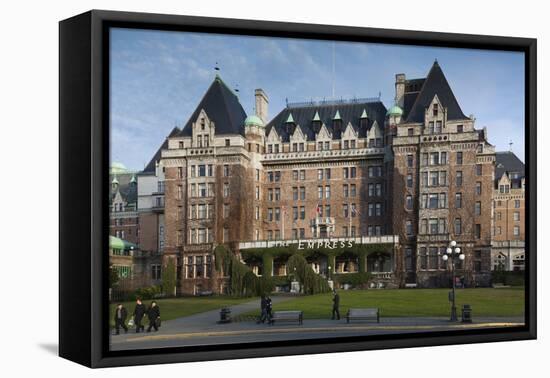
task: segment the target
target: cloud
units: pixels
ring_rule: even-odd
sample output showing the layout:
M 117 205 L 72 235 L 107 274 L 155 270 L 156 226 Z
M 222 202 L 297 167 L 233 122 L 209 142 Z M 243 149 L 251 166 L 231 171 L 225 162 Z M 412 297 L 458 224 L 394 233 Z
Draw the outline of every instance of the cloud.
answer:
M 112 34 L 111 96 L 112 141 L 118 146 L 116 150 L 125 164 L 139 167 L 152 156 L 177 121 L 180 126 L 186 121 L 204 94 L 214 77 L 214 65 L 218 61 L 222 78 L 230 88 L 240 87 L 240 102 L 248 113 L 252 110 L 254 103 L 253 90 L 261 86 L 270 97 L 270 110 L 273 115 L 285 107 L 285 97 L 292 101 L 330 97 L 332 92 L 332 41 L 323 41 L 174 32 L 119 29 Z M 514 149 L 519 154 L 523 144 L 523 89 L 517 56 L 472 50 L 339 42 L 335 46 L 335 88 L 337 97 L 374 97 L 381 91 L 386 105 L 392 106 L 395 74 L 404 72 L 408 78 L 425 77 L 435 58 L 439 60 L 465 114 L 474 113 L 478 119 L 477 128 L 487 125 L 490 141 L 500 149 L 507 149 L 510 136 L 514 139 Z

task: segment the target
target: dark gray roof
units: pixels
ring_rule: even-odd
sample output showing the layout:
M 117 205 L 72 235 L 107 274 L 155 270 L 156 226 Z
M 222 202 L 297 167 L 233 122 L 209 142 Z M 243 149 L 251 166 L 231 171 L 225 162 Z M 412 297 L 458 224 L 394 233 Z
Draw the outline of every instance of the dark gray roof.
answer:
M 513 152 L 509 151 L 503 152 L 496 152 L 496 157 L 495 178 L 496 180 L 500 179 L 505 172 L 507 173 L 512 182 L 512 187 L 516 188 L 521 185 L 521 179 L 525 177 L 525 165 Z M 516 178 L 513 178 L 509 176 L 516 176 Z
M 160 160 L 161 156 L 161 151 L 168 148 L 168 141 L 166 138 L 165 140 L 156 152 L 155 154 L 149 162 L 141 173 L 154 173 L 155 171 L 156 166 L 156 162 Z M 181 131 L 178 127 L 174 127 L 167 137 L 168 138 L 178 135 Z
M 137 174 L 131 172 L 127 172 L 129 173 L 110 174 L 109 181 L 110 186 L 114 177 L 119 181 L 118 188 L 122 197 L 127 204 L 137 204 Z M 114 197 L 117 193 L 111 189 L 111 202 Z M 136 181 L 131 183 L 133 176 Z
M 288 142 L 290 135 L 293 131 L 292 127 L 288 128 L 286 122 L 290 113 L 295 123 L 300 126 L 302 130 L 307 136 L 308 140 L 315 140 L 315 134 L 320 130 L 320 124 L 312 121 L 317 111 L 321 121 L 333 135 L 333 139 L 340 139 L 341 133 L 350 121 L 355 130 L 359 132 L 359 137 L 365 137 L 367 130 L 369 130 L 374 122 L 376 120 L 382 131 L 384 129 L 385 115 L 387 110 L 380 100 L 371 102 L 361 101 L 354 102 L 353 100 L 348 102 L 332 102 L 324 104 L 320 103 L 310 106 L 290 106 L 283 109 L 275 118 L 270 121 L 266 127 L 266 135 L 270 133 L 271 128 L 275 127 L 276 131 L 282 138 L 283 142 Z M 337 111 L 338 111 L 342 120 L 341 129 L 334 130 L 333 125 L 333 119 Z M 368 118 L 366 127 L 360 127 L 360 118 L 364 110 L 367 112 Z
M 463 113 L 444 75 L 442 70 L 437 61 L 435 61 L 426 78 L 422 84 L 420 92 L 417 95 L 411 94 L 408 99 L 405 94 L 404 116 L 406 117 L 406 122 L 424 122 L 425 109 L 429 106 L 435 95 L 437 95 L 442 105 L 447 108 L 447 120 L 456 120 L 468 118 Z M 413 79 L 418 82 L 422 79 Z M 410 101 L 414 98 L 414 102 Z
M 246 114 L 236 95 L 226 85 L 218 75 L 215 79 L 208 89 L 200 102 L 180 133 L 181 136 L 191 136 L 192 132 L 192 124 L 198 117 L 201 109 L 204 109 L 209 118 L 215 122 L 215 135 L 232 134 L 240 134 L 244 136 L 244 122 Z

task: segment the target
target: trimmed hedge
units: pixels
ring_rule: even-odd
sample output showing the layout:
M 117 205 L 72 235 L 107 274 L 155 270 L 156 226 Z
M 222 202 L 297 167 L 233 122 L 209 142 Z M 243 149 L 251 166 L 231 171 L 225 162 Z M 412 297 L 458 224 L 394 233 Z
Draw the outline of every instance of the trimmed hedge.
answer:
M 368 281 L 372 278 L 372 274 L 367 272 L 357 272 L 359 273 L 333 274 L 332 276 L 333 282 L 341 284 L 349 284 L 355 287 L 359 287 L 368 283 Z
M 492 284 L 502 284 L 512 286 L 525 286 L 525 271 L 510 271 L 496 270 L 492 272 Z

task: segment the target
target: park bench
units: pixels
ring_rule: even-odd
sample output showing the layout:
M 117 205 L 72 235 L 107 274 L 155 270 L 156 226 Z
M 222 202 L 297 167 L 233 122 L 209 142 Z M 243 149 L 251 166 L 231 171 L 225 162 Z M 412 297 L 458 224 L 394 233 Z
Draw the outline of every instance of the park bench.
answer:
M 276 321 L 296 321 L 301 325 L 303 322 L 303 311 L 275 311 L 272 316 L 270 324 L 272 324 Z
M 379 324 L 380 320 L 379 313 L 379 308 L 350 308 L 347 313 L 346 318 L 348 324 L 352 320 L 376 320 Z

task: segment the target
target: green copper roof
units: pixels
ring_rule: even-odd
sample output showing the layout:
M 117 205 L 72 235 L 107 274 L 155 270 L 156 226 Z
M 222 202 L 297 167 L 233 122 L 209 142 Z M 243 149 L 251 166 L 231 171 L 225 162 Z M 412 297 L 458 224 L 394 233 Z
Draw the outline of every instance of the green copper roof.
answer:
M 113 249 L 117 249 L 121 250 L 124 249 L 124 243 L 122 239 L 113 236 L 109 236 L 109 248 Z
M 112 162 L 110 168 L 110 173 L 113 174 L 120 173 L 124 173 L 128 171 L 128 170 L 124 165 L 124 164 L 117 162 Z
M 109 236 L 109 248 L 111 249 L 128 250 L 132 250 L 137 248 L 138 247 L 134 244 L 119 238 L 113 236 Z
M 335 115 L 333 119 L 334 120 L 341 120 L 341 116 L 340 115 L 339 110 L 337 110 Z
M 136 183 L 137 181 L 135 175 L 136 174 L 133 174 L 131 179 L 130 182 L 131 183 Z
M 395 105 L 388 110 L 386 115 L 393 116 L 401 116 L 403 113 L 403 111 L 399 106 Z
M 321 121 L 318 111 L 317 110 L 314 116 L 313 121 Z
M 289 113 L 289 115 L 286 121 L 286 123 L 294 123 L 294 119 L 293 118 L 292 113 Z
M 119 182 L 117 179 L 117 178 L 115 174 L 112 181 L 112 184 L 117 184 L 118 186 Z
M 255 125 L 264 126 L 263 122 L 258 116 L 254 115 L 250 115 L 245 119 L 244 124 L 246 126 L 251 125 Z
M 367 109 L 363 109 L 363 111 L 360 117 L 361 119 L 368 118 L 368 116 L 366 110 Z

